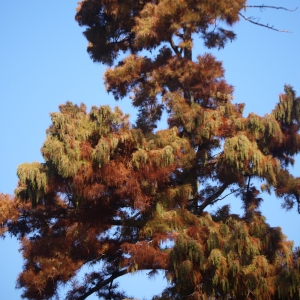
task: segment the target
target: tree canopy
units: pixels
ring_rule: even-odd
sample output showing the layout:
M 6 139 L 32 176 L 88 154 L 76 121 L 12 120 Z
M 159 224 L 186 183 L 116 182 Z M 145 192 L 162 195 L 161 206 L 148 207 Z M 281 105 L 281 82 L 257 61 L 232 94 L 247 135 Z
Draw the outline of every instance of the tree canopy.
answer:
M 259 209 L 262 198 L 261 192 L 274 190 L 286 209 L 297 208 L 300 214 L 300 179 L 291 175 L 289 169 L 300 149 L 300 100 L 292 86 L 286 85 L 271 113 L 262 117 L 253 113 L 243 117 L 244 103 L 233 104 L 233 87 L 226 82 L 222 63 L 210 54 L 194 55 L 193 41 L 200 38 L 207 48 L 221 48 L 236 38 L 231 26 L 236 23 L 247 6 L 245 0 L 180 0 L 176 1 L 120 0 L 84 0 L 77 7 L 76 21 L 85 28 L 84 34 L 88 41 L 88 51 L 93 61 L 108 65 L 104 78 L 106 88 L 116 99 L 129 98 L 138 111 L 136 123 L 130 123 L 129 117 L 118 108 L 112 109 L 108 106 L 94 107 L 88 112 L 84 104 L 78 105 L 69 102 L 59 106 L 59 111 L 51 114 L 52 122 L 41 150 L 45 162 L 23 163 L 17 170 L 19 181 L 13 200 L 7 195 L 0 195 L 0 235 L 7 231 L 21 239 L 24 268 L 17 280 L 18 287 L 23 289 L 23 299 L 50 299 L 58 294 L 58 288 L 65 283 L 71 283 L 66 299 L 85 299 L 94 293 L 103 299 L 123 299 L 125 295 L 114 282 L 116 278 L 131 272 L 147 270 L 154 275 L 159 270 L 163 270 L 171 285 L 153 299 L 300 299 L 300 251 L 282 234 L 281 229 L 269 226 Z M 229 195 L 233 195 L 243 201 L 244 215 L 240 216 L 231 213 L 229 206 L 220 207 L 211 215 L 205 210 L 209 206 L 219 202 Z M 95 266 L 80 282 L 75 280 L 77 272 L 85 265 Z M 167 116 L 167 129 L 157 130 L 157 124 L 163 117 L 163 111 Z

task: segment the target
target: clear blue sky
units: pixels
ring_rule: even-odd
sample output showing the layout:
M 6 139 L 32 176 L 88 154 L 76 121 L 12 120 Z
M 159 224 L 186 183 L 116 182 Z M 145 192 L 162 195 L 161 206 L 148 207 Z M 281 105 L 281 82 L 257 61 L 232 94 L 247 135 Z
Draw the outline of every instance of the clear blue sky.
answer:
M 45 138 L 45 131 L 50 124 L 49 112 L 58 111 L 58 105 L 70 100 L 75 103 L 85 102 L 87 106 L 108 104 L 112 106 L 119 105 L 125 113 L 130 113 L 134 119 L 135 114 L 128 99 L 117 103 L 106 93 L 102 78 L 105 67 L 99 64 L 93 64 L 86 52 L 87 43 L 82 34 L 83 29 L 78 26 L 74 19 L 77 0 L 59 1 L 20 1 L 0 1 L 0 105 L 0 192 L 12 194 L 17 183 L 16 170 L 18 165 L 25 162 L 42 161 L 40 149 Z M 283 11 L 267 10 L 262 13 L 257 9 L 248 9 L 246 15 L 261 16 L 261 22 L 270 24 L 280 29 L 287 29 L 292 33 L 280 33 L 259 27 L 242 20 L 235 27 L 237 34 L 237 40 L 230 44 L 224 50 L 212 52 L 225 64 L 227 82 L 235 86 L 234 101 L 246 103 L 245 116 L 250 112 L 262 115 L 271 112 L 285 83 L 292 85 L 300 96 L 300 8 L 293 13 Z M 18 243 L 8 236 L 4 241 L 0 240 L 0 280 L 1 300 L 19 299 L 20 291 L 14 289 L 16 276 L 22 269 L 22 260 L 18 250 Z M 294 240 L 296 245 L 300 245 L 300 235 L 298 227 L 300 218 L 296 211 L 286 212 L 281 209 L 280 200 L 266 195 L 262 210 L 271 226 L 280 226 L 289 239 Z M 160 290 L 162 279 L 148 283 L 137 280 L 143 276 L 138 275 L 125 278 L 123 288 L 138 298 L 149 297 Z M 251 0 L 248 4 L 268 4 L 295 8 L 300 3 L 296 0 L 284 1 L 261 1 L 255 2 Z M 200 40 L 196 45 L 195 53 L 200 54 L 210 51 L 203 48 Z M 234 210 L 238 210 L 241 204 L 231 197 L 230 202 Z M 300 176 L 300 162 L 293 169 L 294 175 Z

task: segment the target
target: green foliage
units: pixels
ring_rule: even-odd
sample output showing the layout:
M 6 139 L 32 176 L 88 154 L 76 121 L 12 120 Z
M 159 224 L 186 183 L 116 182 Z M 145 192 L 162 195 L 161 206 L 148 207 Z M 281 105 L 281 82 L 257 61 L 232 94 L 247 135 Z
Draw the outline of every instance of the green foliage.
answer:
M 292 244 L 285 244 L 285 238 L 280 231 L 273 235 L 266 234 L 272 229 L 264 222 L 264 218 L 254 212 L 251 222 L 245 219 L 229 217 L 225 223 L 214 223 L 208 215 L 202 216 L 194 226 L 177 237 L 174 247 L 170 254 L 172 268 L 171 275 L 172 281 L 176 283 L 177 293 L 183 298 L 197 299 L 196 295 L 208 300 L 210 295 L 220 295 L 224 297 L 228 294 L 235 299 L 246 299 L 251 292 L 257 299 L 277 299 L 275 295 L 276 291 L 274 276 L 277 271 L 281 269 L 278 279 L 286 276 L 286 272 L 294 279 L 284 282 L 289 287 L 290 297 L 298 297 L 298 277 L 293 277 L 297 274 L 296 267 L 290 260 L 292 253 Z M 279 291 L 278 299 L 284 299 L 288 293 L 286 288 L 284 295 Z M 259 229 L 263 231 L 258 234 L 252 229 L 257 226 L 257 221 L 260 225 Z M 277 248 L 270 251 L 270 243 L 275 243 Z M 280 268 L 284 264 L 286 268 Z
M 35 208 L 39 201 L 43 196 L 46 192 L 47 182 L 48 181 L 46 171 L 44 165 L 36 162 L 30 164 L 26 162 L 18 167 L 17 174 L 19 178 L 19 187 L 15 190 L 16 197 L 20 197 L 22 199 L 29 199 L 32 203 L 33 208 Z

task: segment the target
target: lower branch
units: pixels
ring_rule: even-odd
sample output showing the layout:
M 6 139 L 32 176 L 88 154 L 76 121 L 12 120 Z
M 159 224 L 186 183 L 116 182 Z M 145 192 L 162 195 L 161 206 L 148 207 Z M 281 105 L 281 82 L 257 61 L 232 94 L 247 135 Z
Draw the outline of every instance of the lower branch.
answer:
M 87 298 L 89 296 L 98 291 L 105 286 L 113 282 L 113 280 L 124 275 L 128 273 L 127 269 L 124 269 L 124 270 L 112 273 L 112 275 L 108 278 L 102 281 L 98 282 L 95 286 L 91 288 L 87 291 L 82 294 L 82 295 L 77 297 L 73 295 L 70 296 L 73 298 L 68 298 L 67 296 L 67 299 L 79 300 L 83 300 Z

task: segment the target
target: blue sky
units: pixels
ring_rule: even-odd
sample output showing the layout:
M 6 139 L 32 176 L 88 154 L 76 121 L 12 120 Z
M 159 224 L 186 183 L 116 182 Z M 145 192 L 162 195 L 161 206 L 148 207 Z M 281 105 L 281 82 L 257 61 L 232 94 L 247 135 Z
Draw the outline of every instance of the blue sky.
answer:
M 87 43 L 82 34 L 83 29 L 78 26 L 74 19 L 77 1 L 12 1 L 0 1 L 0 35 L 1 39 L 0 56 L 0 138 L 1 142 L 0 153 L 0 192 L 12 194 L 17 183 L 16 170 L 18 165 L 25 162 L 42 161 L 40 149 L 45 138 L 45 131 L 50 124 L 49 112 L 58 111 L 58 105 L 64 103 L 68 100 L 78 104 L 84 102 L 87 106 L 108 104 L 112 106 L 120 106 L 124 112 L 129 113 L 134 117 L 135 113 L 128 99 L 116 103 L 111 95 L 106 94 L 102 78 L 105 69 L 102 65 L 93 63 L 86 52 Z M 245 116 L 251 111 L 261 116 L 270 112 L 276 103 L 285 83 L 292 85 L 300 96 L 300 8 L 293 13 L 274 10 L 266 10 L 262 13 L 257 9 L 246 10 L 247 15 L 259 16 L 261 22 L 270 24 L 280 29 L 287 29 L 292 33 L 280 33 L 259 27 L 242 20 L 235 27 L 237 34 L 237 40 L 230 44 L 223 50 L 212 52 L 218 59 L 222 60 L 226 71 L 225 77 L 229 83 L 235 86 L 234 101 L 246 103 Z M 22 260 L 18 250 L 18 243 L 8 236 L 4 241 L 0 240 L 0 282 L 1 298 L 7 300 L 20 298 L 20 291 L 14 289 L 16 276 L 22 269 Z M 286 212 L 281 209 L 280 200 L 268 195 L 261 208 L 271 226 L 280 226 L 288 237 L 300 246 L 300 234 L 297 228 L 300 218 L 296 211 Z M 136 297 L 149 297 L 159 289 L 162 280 L 150 281 L 146 286 L 145 281 L 138 281 L 141 275 L 126 277 L 124 285 L 130 294 L 137 290 Z M 279 0 L 275 1 L 254 2 L 250 0 L 248 4 L 267 4 L 295 8 L 300 3 L 296 0 L 286 1 Z M 203 48 L 201 41 L 197 41 L 194 53 L 201 54 L 212 51 Z M 232 197 L 229 202 L 237 212 L 242 204 Z M 300 176 L 300 164 L 296 163 L 292 171 L 294 175 Z

